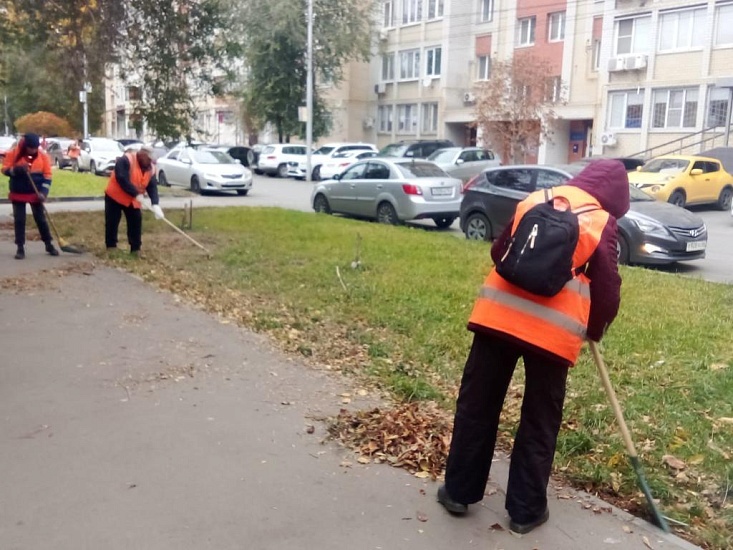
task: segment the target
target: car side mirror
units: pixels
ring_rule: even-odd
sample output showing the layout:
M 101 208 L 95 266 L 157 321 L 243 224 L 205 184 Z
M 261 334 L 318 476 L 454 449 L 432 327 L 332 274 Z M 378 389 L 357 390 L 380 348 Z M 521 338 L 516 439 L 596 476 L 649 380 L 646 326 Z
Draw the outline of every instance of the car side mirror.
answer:
M 340 180 L 342 175 L 340 174 L 335 174 L 333 177 L 333 179 L 338 181 L 339 180 Z
M 185 163 L 183 164 L 188 164 L 188 165 L 192 164 L 192 161 L 189 159 L 181 159 L 181 162 Z
M 465 163 L 465 160 L 463 159 L 458 159 L 455 164 L 457 165 L 461 165 Z
M 703 170 L 698 168 L 691 170 L 690 175 L 693 176 L 698 176 L 703 174 Z

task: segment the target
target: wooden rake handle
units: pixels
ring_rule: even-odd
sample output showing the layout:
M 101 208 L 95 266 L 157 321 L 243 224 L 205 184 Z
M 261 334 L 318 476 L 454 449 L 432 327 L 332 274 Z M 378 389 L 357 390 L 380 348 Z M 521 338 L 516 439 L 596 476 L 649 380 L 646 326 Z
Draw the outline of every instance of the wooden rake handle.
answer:
M 166 223 L 172 228 L 183 236 L 195 245 L 204 251 L 209 255 L 211 255 L 210 250 L 205 247 L 181 229 L 174 224 L 169 220 L 163 216 L 162 220 Z M 143 207 L 147 210 L 152 211 L 151 207 L 146 201 L 141 201 Z

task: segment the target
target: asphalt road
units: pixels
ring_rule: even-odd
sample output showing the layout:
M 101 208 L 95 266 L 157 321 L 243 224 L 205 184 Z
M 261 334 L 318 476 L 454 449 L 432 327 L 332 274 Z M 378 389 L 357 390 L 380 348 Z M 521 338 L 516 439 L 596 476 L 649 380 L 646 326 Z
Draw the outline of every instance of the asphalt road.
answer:
M 264 176 L 255 176 L 253 188 L 247 196 L 241 197 L 231 194 L 224 194 L 201 196 L 194 196 L 190 199 L 166 197 L 161 200 L 164 209 L 181 208 L 192 199 L 195 207 L 247 206 L 276 207 L 311 212 L 310 197 L 312 185 L 305 182 L 288 179 L 271 178 Z M 659 272 L 678 273 L 715 282 L 733 283 L 733 218 L 730 213 L 712 209 L 712 207 L 695 207 L 694 212 L 703 218 L 708 227 L 709 237 L 706 259 L 685 263 L 679 263 L 668 266 L 656 268 Z M 99 210 L 103 209 L 103 202 L 99 200 L 70 202 L 49 203 L 48 207 L 50 211 L 78 211 Z M 457 220 L 451 228 L 443 231 L 463 239 Z M 412 225 L 425 227 L 427 230 L 438 231 L 430 221 L 413 223 Z M 0 216 L 10 214 L 11 210 L 10 205 L 2 204 L 0 208 Z

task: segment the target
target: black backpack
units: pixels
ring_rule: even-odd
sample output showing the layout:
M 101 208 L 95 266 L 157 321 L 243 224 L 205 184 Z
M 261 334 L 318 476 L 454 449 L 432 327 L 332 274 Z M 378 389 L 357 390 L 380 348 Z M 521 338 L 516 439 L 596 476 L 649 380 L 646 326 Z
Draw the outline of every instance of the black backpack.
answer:
M 534 294 L 549 297 L 554 296 L 560 292 L 566 283 L 576 275 L 572 262 L 579 236 L 578 214 L 598 209 L 596 205 L 573 210 L 557 210 L 553 205 L 553 197 L 545 189 L 545 201 L 534 206 L 527 211 L 518 223 L 506 252 L 496 265 L 496 270 L 499 275 L 511 283 Z

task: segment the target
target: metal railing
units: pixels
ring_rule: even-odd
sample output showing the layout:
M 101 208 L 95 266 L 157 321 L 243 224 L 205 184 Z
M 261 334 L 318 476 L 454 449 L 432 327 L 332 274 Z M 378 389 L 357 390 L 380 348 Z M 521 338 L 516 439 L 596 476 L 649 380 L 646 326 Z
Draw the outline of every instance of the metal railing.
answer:
M 631 157 L 640 157 L 647 160 L 653 157 L 668 154 L 683 154 L 694 155 L 715 147 L 723 147 L 728 146 L 727 140 L 728 134 L 725 128 L 717 127 L 710 127 L 652 147 L 631 155 Z

